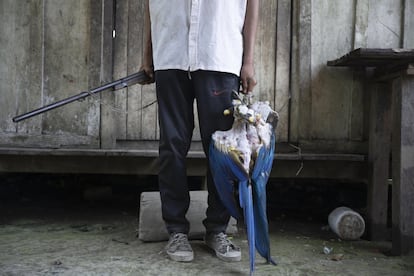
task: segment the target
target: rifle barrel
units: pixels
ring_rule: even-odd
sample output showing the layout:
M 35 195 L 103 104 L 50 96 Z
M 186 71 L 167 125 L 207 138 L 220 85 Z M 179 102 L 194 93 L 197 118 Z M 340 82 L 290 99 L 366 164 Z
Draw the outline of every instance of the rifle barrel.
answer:
M 74 95 L 64 99 L 50 104 L 28 112 L 14 117 L 13 116 L 12 121 L 16 123 L 23 120 L 27 119 L 40 114 L 67 104 L 75 101 L 83 99 L 93 94 L 101 92 L 110 88 L 114 88 L 114 90 L 121 89 L 136 83 L 148 80 L 149 78 L 144 71 L 141 71 L 115 81 L 103 85 L 90 90 L 91 91 L 84 91 L 76 95 Z

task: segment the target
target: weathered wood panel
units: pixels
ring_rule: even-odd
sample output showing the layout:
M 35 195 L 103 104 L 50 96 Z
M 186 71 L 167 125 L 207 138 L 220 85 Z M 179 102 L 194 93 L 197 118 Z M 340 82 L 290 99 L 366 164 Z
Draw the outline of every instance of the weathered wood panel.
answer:
M 157 108 L 157 104 L 153 104 L 156 100 L 155 87 L 154 85 L 148 86 L 149 85 L 142 87 L 141 97 L 142 97 L 140 106 L 138 106 L 139 110 L 141 114 L 141 119 L 140 123 L 142 127 L 141 140 L 157 140 L 159 137 L 158 122 L 158 118 L 157 114 L 158 110 Z M 145 15 L 143 12 L 144 10 L 144 6 L 142 3 L 141 8 L 141 16 Z M 143 39 L 142 41 L 141 48 L 144 43 Z M 146 1 L 140 1 L 143 3 Z
M 311 47 L 312 51 L 310 68 L 311 70 L 311 83 L 312 87 L 311 100 L 311 113 L 309 117 L 311 120 L 311 139 L 339 139 L 348 137 L 349 129 L 350 114 L 352 111 L 351 103 L 352 91 L 352 72 L 347 70 L 337 70 L 337 68 L 327 68 L 326 61 L 335 58 L 352 49 L 353 33 L 353 0 L 332 1 L 328 0 L 312 1 Z
M 293 124 L 298 127 L 292 126 L 292 140 L 311 140 L 316 139 L 333 140 L 347 137 L 349 132 L 350 106 L 351 89 L 349 87 L 352 82 L 352 73 L 345 70 L 330 69 L 325 66 L 327 60 L 334 58 L 350 50 L 352 46 L 353 20 L 353 1 L 300 1 L 296 2 L 298 11 L 297 50 L 297 59 L 295 75 L 298 85 L 294 94 L 296 106 L 292 109 L 297 110 L 292 115 Z
M 147 140 L 154 140 L 158 139 L 158 126 L 156 98 L 154 85 L 150 85 L 142 86 L 136 85 L 124 89 L 115 95 L 116 99 L 115 121 L 117 126 L 116 133 L 116 140 L 120 141 Z M 116 12 L 116 23 L 115 21 L 116 34 L 114 42 L 114 79 L 119 78 L 137 72 L 141 65 L 143 46 L 144 12 L 144 7 L 145 1 L 138 1 L 125 0 L 121 1 L 117 1 Z M 103 117 L 103 124 L 106 124 L 105 117 Z
M 255 49 L 256 73 L 258 81 L 258 85 L 254 92 L 259 100 L 268 100 L 277 112 L 278 111 L 280 116 L 277 131 L 277 137 L 278 141 L 286 141 L 288 136 L 288 116 L 290 102 L 289 85 L 290 59 L 290 33 L 291 6 L 290 1 L 282 0 L 276 1 L 261 1 L 260 18 Z
M 391 1 L 387 0 L 369 0 L 369 10 L 367 36 L 367 46 L 371 48 L 396 48 L 401 47 L 402 36 L 401 31 L 402 30 L 401 26 L 404 16 L 404 11 L 402 5 L 403 0 L 395 0 Z
M 102 59 L 101 70 L 102 74 L 101 77 L 103 82 L 110 82 L 113 78 L 113 36 L 114 22 L 115 20 L 113 15 L 114 5 L 113 0 L 103 0 L 101 10 L 103 13 L 101 19 L 103 22 L 101 38 L 102 36 L 102 46 L 101 61 Z M 103 103 L 101 106 L 101 120 L 100 132 L 101 148 L 106 149 L 115 147 L 116 133 L 115 113 L 113 107 L 115 103 L 115 93 L 107 93 L 100 96 Z
M 90 1 L 61 1 L 45 1 L 44 42 L 44 77 L 43 104 L 48 104 L 57 100 L 70 96 L 75 93 L 82 91 L 89 87 L 89 83 L 88 79 L 89 75 L 89 27 Z M 99 126 L 99 122 L 96 111 L 89 114 L 89 108 L 88 103 L 68 105 L 57 110 L 45 113 L 42 128 L 43 133 L 67 133 L 84 136 L 89 136 L 89 131 L 96 135 Z
M 385 48 L 389 47 L 396 48 L 409 45 L 406 41 L 411 41 L 412 34 L 402 30 L 412 25 L 412 13 L 406 9 L 412 9 L 410 1 L 338 0 L 313 0 L 309 1 L 294 1 L 293 18 L 292 96 L 290 140 L 294 142 L 321 150 L 328 148 L 339 151 L 367 151 L 366 139 L 367 131 L 366 123 L 369 105 L 363 91 L 370 88 L 364 85 L 363 73 L 349 69 L 327 68 L 326 61 L 335 59 L 356 48 L 365 47 Z
M 370 130 L 368 158 L 368 162 L 369 166 L 368 171 L 369 178 L 367 194 L 367 231 L 368 235 L 371 240 L 387 240 L 388 196 L 389 162 L 390 156 L 391 129 L 392 124 L 391 120 L 392 116 L 391 107 L 392 103 L 391 86 L 389 83 L 379 83 L 374 86 L 372 91 L 369 91 L 371 100 L 370 103 Z
M 289 134 L 289 108 L 291 103 L 290 82 L 291 58 L 291 29 L 292 5 L 290 0 L 277 0 L 277 14 L 276 39 L 274 47 L 275 47 L 275 62 L 276 62 L 274 91 L 275 95 L 275 108 L 279 113 L 280 118 L 279 121 L 277 131 L 279 141 L 287 142 Z
M 104 62 L 102 56 L 103 54 L 101 45 L 103 29 L 102 26 L 102 11 L 104 6 L 102 0 L 90 0 L 89 19 L 89 25 L 88 42 L 89 46 L 88 53 L 88 87 L 91 88 L 101 85 L 101 76 L 103 78 L 103 72 L 105 72 Z M 100 135 L 100 123 L 101 110 L 99 101 L 90 101 L 87 116 L 87 130 L 86 132 L 88 136 L 94 137 L 94 139 L 99 139 Z M 101 94 L 96 98 L 102 98 Z
M 312 1 L 303 1 L 295 0 L 293 5 L 292 42 L 292 83 L 291 85 L 292 89 L 291 122 L 289 139 L 295 142 L 304 137 L 309 137 L 310 129 L 310 122 L 306 119 L 302 120 L 302 118 L 306 118 L 310 115 L 311 99 L 310 95 L 311 95 L 310 85 L 311 79 L 311 70 L 309 70 L 311 61 L 311 25 L 312 23 L 311 8 Z
M 43 20 L 42 16 L 43 10 L 42 1 L 13 1 L 0 1 L 0 15 L 2 22 L 0 25 L 0 58 L 1 62 L 0 71 L 0 89 L 1 93 L 0 112 L 0 126 L 2 133 L 7 134 L 11 136 L 19 132 L 24 135 L 29 134 L 39 134 L 41 129 L 40 122 L 40 118 L 33 119 L 29 122 L 20 123 L 19 125 L 14 124 L 11 119 L 20 112 L 24 112 L 41 104 L 42 72 L 42 50 L 43 32 L 42 28 Z M 0 142 L 4 140 L 0 137 Z
M 142 23 L 145 9 L 145 1 L 129 1 L 129 7 L 128 26 L 130 26 L 128 29 L 128 56 L 135 57 L 128 60 L 127 69 L 129 73 L 137 72 L 140 68 L 142 62 L 143 38 L 143 33 L 144 27 Z M 142 130 L 140 126 L 142 125 L 142 116 L 146 109 L 139 108 L 143 99 L 142 94 L 142 87 L 135 85 L 128 89 L 128 103 L 127 111 L 128 109 L 126 129 L 126 139 L 133 139 L 136 137 L 142 138 Z M 155 130 L 157 125 L 153 126 Z
M 414 249 L 414 204 L 413 200 L 414 196 L 414 121 L 414 73 L 408 74 L 402 73 L 402 75 L 393 81 L 393 94 L 394 104 L 393 116 L 392 149 L 393 160 L 392 173 L 393 180 L 392 193 L 392 223 L 393 227 L 392 234 L 392 253 L 397 255 L 404 254 L 408 254 Z
M 355 6 L 355 21 L 354 36 L 355 34 L 354 41 L 354 49 L 361 48 L 366 48 L 367 46 L 367 40 L 368 36 L 367 35 L 369 11 L 369 1 L 356 1 Z
M 404 0 L 404 15 L 403 34 L 403 38 L 402 47 L 405 48 L 409 48 L 413 49 L 414 47 L 414 2 L 410 0 Z
M 114 49 L 114 65 L 113 78 L 117 79 L 124 77 L 128 74 L 128 29 L 134 27 L 128 25 L 129 21 L 128 5 L 129 1 L 127 0 L 120 1 L 116 1 L 115 23 L 114 28 L 115 28 Z M 114 109 L 116 126 L 116 138 L 125 140 L 126 136 L 126 124 L 127 114 L 128 88 L 116 91 L 115 98 L 115 103 L 116 109 Z
M 1 125 L 0 145 L 28 146 L 41 147 L 79 146 L 84 147 L 98 147 L 100 120 L 99 102 L 95 99 L 90 99 L 81 103 L 74 103 L 16 124 L 10 120 L 14 116 L 78 93 L 92 87 L 99 85 L 101 57 L 99 53 L 101 48 L 101 20 L 97 20 L 96 16 L 103 17 L 93 9 L 101 2 L 96 0 L 84 1 L 53 1 L 49 0 L 19 1 L 4 0 L 0 4 L 0 12 L 2 16 L 0 50 L 2 63 L 0 67 L 2 71 L 0 87 L 2 96 L 1 109 Z
M 87 0 L 83 1 L 45 0 L 18 1 L 4 0 L 0 2 L 0 14 L 3 22 L 0 27 L 0 91 L 2 98 L 0 105 L 0 145 L 51 147 L 65 146 L 115 148 L 122 141 L 132 142 L 158 139 L 157 108 L 154 85 L 144 86 L 136 85 L 115 93 L 103 93 L 96 98 L 72 104 L 17 124 L 11 123 L 11 117 L 108 81 L 136 72 L 141 65 L 142 47 L 143 1 L 123 0 Z M 261 100 L 269 100 L 281 116 L 278 128 L 278 141 L 287 141 L 310 146 L 319 150 L 350 151 L 367 150 L 366 139 L 367 103 L 363 91 L 371 88 L 362 86 L 361 74 L 346 69 L 326 68 L 326 61 L 340 56 L 354 48 L 363 47 L 414 47 L 414 3 L 410 0 L 389 1 L 385 0 L 312 0 L 306 1 L 272 0 L 261 2 L 260 21 L 256 46 L 256 72 L 258 84 L 255 94 Z M 195 130 L 194 140 L 200 140 L 199 131 Z M 112 38 L 112 30 L 115 26 L 117 36 Z

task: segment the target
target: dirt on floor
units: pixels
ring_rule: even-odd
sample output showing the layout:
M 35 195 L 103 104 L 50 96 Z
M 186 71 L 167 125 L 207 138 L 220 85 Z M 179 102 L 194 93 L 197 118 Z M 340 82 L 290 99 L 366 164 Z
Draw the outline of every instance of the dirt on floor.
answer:
M 47 197 L 36 199 L 16 196 L 16 200 L 0 200 L 0 275 L 216 275 L 249 275 L 249 262 L 247 241 L 244 233 L 240 232 L 232 237 L 233 241 L 242 248 L 242 261 L 238 263 L 228 263 L 220 261 L 206 248 L 201 240 L 191 241 L 196 256 L 192 263 L 179 263 L 169 260 L 163 250 L 166 242 L 142 242 L 137 238 L 138 222 L 138 205 L 126 205 L 112 199 L 106 202 L 84 201 L 69 201 Z M 342 241 L 327 227 L 327 223 L 300 216 L 280 215 L 271 219 L 270 224 L 271 251 L 278 266 L 266 264 L 264 260 L 257 254 L 255 275 L 414 275 L 414 255 L 401 257 L 389 256 L 391 242 L 372 242 L 362 239 L 358 241 Z

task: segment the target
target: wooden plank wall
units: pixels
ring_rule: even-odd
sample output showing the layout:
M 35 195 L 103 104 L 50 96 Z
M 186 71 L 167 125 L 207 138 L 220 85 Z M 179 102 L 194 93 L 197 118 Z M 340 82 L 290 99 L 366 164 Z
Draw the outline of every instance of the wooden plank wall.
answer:
M 0 120 L 1 129 L 2 133 L 1 138 L 3 143 L 13 142 L 13 137 L 16 132 L 21 132 L 30 133 L 34 135 L 39 134 L 41 130 L 41 121 L 37 118 L 32 120 L 30 124 L 22 124 L 16 125 L 11 121 L 12 117 L 18 113 L 39 105 L 40 103 L 42 83 L 42 66 L 43 18 L 40 16 L 43 12 L 42 0 L 35 1 L 22 5 L 15 1 L 0 1 L 0 14 L 3 23 L 0 26 L 0 58 L 1 62 L 0 85 L 1 97 Z
M 3 0 L 0 4 L 0 13 L 2 21 L 0 28 L 0 60 L 0 146 L 17 147 L 62 147 L 117 148 L 124 142 L 157 141 L 159 134 L 157 124 L 157 108 L 154 85 L 142 87 L 138 85 L 113 93 L 104 93 L 98 97 L 69 105 L 17 124 L 12 123 L 11 118 L 16 115 L 69 96 L 87 88 L 96 86 L 138 71 L 141 64 L 142 48 L 143 1 L 123 0 L 29 0 L 25 1 Z M 371 88 L 363 86 L 361 73 L 343 69 L 326 67 L 327 61 L 338 57 L 355 48 L 364 47 L 413 47 L 413 20 L 414 8 L 411 0 L 291 0 L 261 1 L 259 33 L 256 43 L 256 69 L 258 84 L 255 92 L 259 100 L 269 100 L 281 116 L 278 128 L 278 141 L 294 143 L 316 151 L 366 152 L 368 105 L 364 90 Z M 193 138 L 199 140 L 198 129 Z M 114 38 L 111 30 L 115 27 L 116 32 Z
M 412 11 L 407 11 L 408 7 L 412 5 L 410 1 L 366 0 L 313 0 L 305 1 L 295 0 L 293 10 L 292 94 L 291 133 L 290 140 L 310 149 L 326 151 L 359 152 L 366 152 L 366 145 L 368 106 L 364 90 L 370 87 L 364 87 L 362 72 L 356 72 L 349 69 L 333 68 L 326 67 L 326 62 L 339 57 L 354 49 L 362 47 L 383 48 L 399 48 L 407 45 L 403 43 L 403 38 L 412 35 L 402 27 L 403 22 L 412 21 Z
M 117 108 L 113 115 L 117 126 L 116 131 L 116 138 L 118 141 L 133 140 L 154 140 L 158 139 L 157 106 L 155 102 L 156 98 L 154 85 L 141 86 L 137 85 L 124 89 L 115 95 L 115 105 Z M 115 23 L 116 35 L 114 42 L 114 78 L 119 78 L 137 72 L 141 65 L 142 53 L 143 49 L 144 7 L 145 1 L 119 0 L 116 3 L 116 19 Z M 104 116 L 103 124 L 107 123 Z
M 0 4 L 0 13 L 2 20 L 0 28 L 1 35 L 0 54 L 2 62 L 0 88 L 2 98 L 0 112 L 0 144 L 9 146 L 58 147 L 74 146 L 79 147 L 99 147 L 99 139 L 100 117 L 99 102 L 95 100 L 88 100 L 82 103 L 74 103 L 61 108 L 16 124 L 10 120 L 14 116 L 67 97 L 99 84 L 101 72 L 101 1 L 30 0 L 24 1 L 3 0 Z

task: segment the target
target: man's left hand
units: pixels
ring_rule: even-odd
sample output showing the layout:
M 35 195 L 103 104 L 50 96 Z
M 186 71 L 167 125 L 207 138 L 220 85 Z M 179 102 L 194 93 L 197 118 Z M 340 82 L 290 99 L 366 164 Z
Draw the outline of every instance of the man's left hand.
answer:
M 257 82 L 254 76 L 254 66 L 251 64 L 244 64 L 242 67 L 240 75 L 241 82 L 242 88 L 242 93 L 247 94 L 253 92 L 254 87 L 256 86 Z

